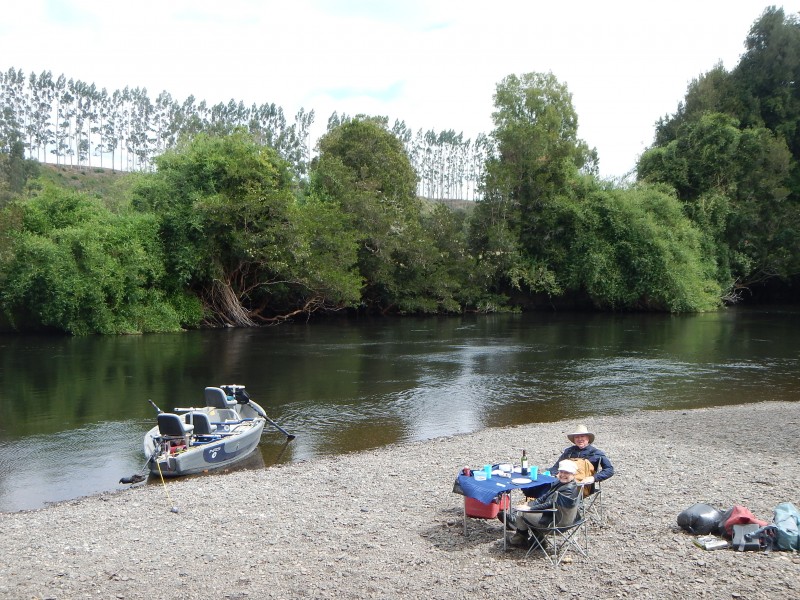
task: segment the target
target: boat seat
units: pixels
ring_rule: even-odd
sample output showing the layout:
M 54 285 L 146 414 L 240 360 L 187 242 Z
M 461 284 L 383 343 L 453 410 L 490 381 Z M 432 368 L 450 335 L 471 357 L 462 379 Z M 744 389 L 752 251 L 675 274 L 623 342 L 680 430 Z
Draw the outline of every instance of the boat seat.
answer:
M 228 409 L 234 407 L 237 403 L 235 399 L 229 398 L 221 388 L 217 387 L 206 387 L 204 391 L 204 395 L 206 406 L 221 409 Z
M 160 413 L 157 417 L 157 422 L 160 433 L 162 437 L 169 439 L 182 438 L 187 447 L 190 445 L 190 439 L 194 429 L 194 425 L 185 423 L 177 414 L 171 413 Z
M 194 424 L 194 435 L 210 435 L 216 431 L 216 425 L 212 424 L 208 414 L 201 412 L 190 412 L 185 415 L 185 420 L 187 424 Z
M 210 408 L 208 414 L 212 424 L 222 424 L 232 422 L 237 422 L 241 420 L 239 415 L 234 409 L 222 409 Z

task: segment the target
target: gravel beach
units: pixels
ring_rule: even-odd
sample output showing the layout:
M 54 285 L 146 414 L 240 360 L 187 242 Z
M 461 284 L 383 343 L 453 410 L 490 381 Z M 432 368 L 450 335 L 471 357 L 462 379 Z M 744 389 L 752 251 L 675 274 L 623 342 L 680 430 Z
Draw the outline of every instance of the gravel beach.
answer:
M 789 481 L 797 469 L 796 441 L 800 435 L 800 403 L 765 403 L 685 411 L 647 411 L 629 415 L 587 418 L 584 422 L 597 434 L 595 445 L 608 453 L 618 473 L 603 486 L 607 526 L 591 529 L 589 558 L 579 557 L 553 568 L 538 554 L 525 559 L 523 549 L 503 550 L 500 522 L 470 519 L 466 538 L 462 524 L 463 497 L 452 493 L 454 478 L 461 467 L 518 459 L 518 448 L 526 447 L 533 463 L 548 468 L 568 442 L 564 435 L 578 424 L 570 421 L 501 428 L 264 469 L 168 481 L 166 491 L 161 484 L 140 484 L 124 491 L 65 502 L 39 510 L 0 514 L 2 537 L 1 599 L 65 599 L 419 598 L 800 598 L 800 555 L 785 552 L 751 553 L 700 550 L 676 524 L 677 513 L 699 501 L 724 509 L 741 503 L 769 522 L 775 505 L 786 500 L 800 505 L 797 487 Z

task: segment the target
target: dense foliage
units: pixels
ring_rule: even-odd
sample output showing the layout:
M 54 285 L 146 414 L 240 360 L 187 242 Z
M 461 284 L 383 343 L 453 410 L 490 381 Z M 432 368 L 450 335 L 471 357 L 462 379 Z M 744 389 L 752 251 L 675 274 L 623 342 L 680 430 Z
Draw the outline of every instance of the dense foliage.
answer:
M 147 159 L 156 168 L 126 175 L 126 184 L 92 193 L 49 185 L 29 159 L 12 110 L 18 100 L 5 98 L 0 143 L 0 307 L 9 326 L 19 329 L 46 328 L 78 334 L 165 331 L 198 326 L 251 326 L 339 311 L 379 314 L 430 314 L 548 308 L 690 312 L 713 310 L 740 299 L 744 290 L 767 280 L 789 287 L 800 282 L 800 92 L 800 20 L 771 7 L 755 22 L 739 65 L 731 73 L 718 66 L 692 83 L 676 113 L 658 122 L 653 146 L 640 157 L 636 184 L 598 181 L 596 152 L 578 137 L 578 120 L 568 88 L 551 73 L 510 74 L 496 86 L 493 132 L 480 138 L 480 152 L 469 154 L 468 143 L 452 132 L 426 136 L 427 151 L 421 153 L 406 125 L 375 116 L 333 116 L 312 160 L 301 165 L 280 136 L 266 135 L 264 128 L 221 118 L 213 128 L 197 122 Z M 418 196 L 421 187 L 438 196 L 453 195 L 477 175 L 473 160 L 481 156 L 480 188 L 470 210 L 456 210 Z
M 165 287 L 171 292 L 189 289 L 204 301 L 209 322 L 244 326 L 286 318 L 287 307 L 298 307 L 308 314 L 322 308 L 338 308 L 356 303 L 360 281 L 352 269 L 356 248 L 347 233 L 343 214 L 313 199 L 299 203 L 294 188 L 295 182 L 288 165 L 273 149 L 258 144 L 245 132 L 237 132 L 225 137 L 211 137 L 201 134 L 190 144 L 176 151 L 169 151 L 156 158 L 157 173 L 142 176 L 133 194 L 134 206 L 157 216 L 165 258 Z
M 727 276 L 734 296 L 757 284 L 781 282 L 785 285 L 795 284 L 800 270 L 800 86 L 800 19 L 795 15 L 786 16 L 782 9 L 771 7 L 754 24 L 746 40 L 746 51 L 737 66 L 730 73 L 718 66 L 692 82 L 677 112 L 659 121 L 654 144 L 640 159 L 638 170 L 640 180 L 667 183 L 675 188 L 687 214 L 713 240 L 720 276 Z
M 98 202 L 72 192 L 50 188 L 28 201 L 15 202 L 4 211 L 3 228 L 9 235 L 0 255 L 0 271 L 2 278 L 0 301 L 11 323 L 18 328 L 49 328 L 75 334 L 98 333 L 133 333 L 143 331 L 173 331 L 188 323 L 196 323 L 199 317 L 199 304 L 180 289 L 169 295 L 158 285 L 163 275 L 163 252 L 158 240 L 156 218 L 151 214 L 113 214 Z

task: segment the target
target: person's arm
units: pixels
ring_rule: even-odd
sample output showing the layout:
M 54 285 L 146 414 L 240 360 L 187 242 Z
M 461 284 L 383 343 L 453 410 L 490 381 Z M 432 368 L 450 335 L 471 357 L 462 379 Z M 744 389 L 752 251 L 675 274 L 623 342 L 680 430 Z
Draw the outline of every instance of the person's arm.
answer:
M 594 477 L 594 482 L 601 482 L 613 476 L 615 471 L 613 465 L 604 452 L 597 450 L 596 454 L 593 458 L 597 459 L 596 471 Z
M 555 500 L 557 494 L 550 490 L 543 496 L 539 499 L 528 503 L 529 510 L 534 511 L 540 511 L 554 508 Z

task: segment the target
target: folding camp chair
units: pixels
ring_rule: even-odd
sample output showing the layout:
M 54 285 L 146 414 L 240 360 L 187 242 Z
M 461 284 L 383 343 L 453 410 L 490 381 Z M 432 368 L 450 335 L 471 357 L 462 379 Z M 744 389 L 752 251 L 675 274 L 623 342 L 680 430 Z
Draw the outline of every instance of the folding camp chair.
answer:
M 603 508 L 601 487 L 600 482 L 595 482 L 589 485 L 589 493 L 583 495 L 584 513 L 591 524 L 601 527 L 605 525 L 605 517 Z M 581 483 L 578 485 L 583 487 Z
M 579 492 L 577 499 L 577 506 L 566 509 L 559 507 L 541 512 L 546 515 L 552 515 L 552 519 L 544 519 L 551 525 L 537 525 L 531 528 L 531 546 L 526 554 L 527 558 L 535 549 L 541 551 L 553 566 L 559 565 L 568 550 L 572 549 L 584 557 L 588 556 L 589 545 L 587 521 L 585 510 L 583 494 Z

